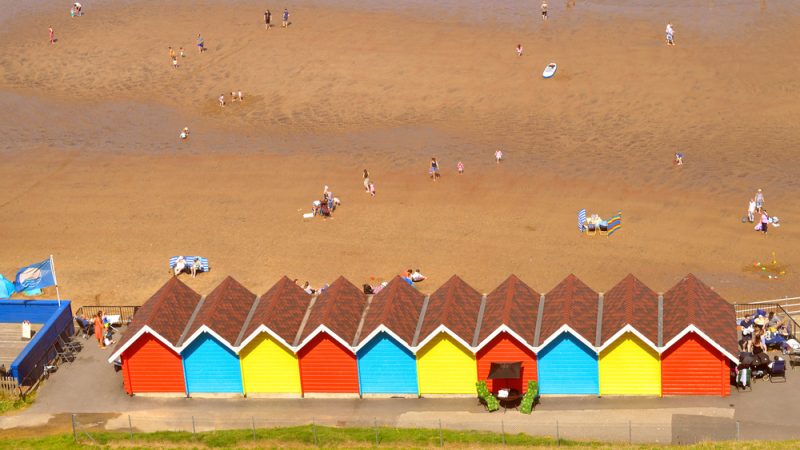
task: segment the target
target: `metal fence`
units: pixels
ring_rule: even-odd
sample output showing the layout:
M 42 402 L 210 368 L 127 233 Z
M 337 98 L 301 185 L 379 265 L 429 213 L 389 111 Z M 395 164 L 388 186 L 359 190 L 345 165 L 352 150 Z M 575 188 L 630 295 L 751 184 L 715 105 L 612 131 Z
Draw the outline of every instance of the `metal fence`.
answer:
M 183 416 L 157 417 L 150 415 L 122 415 L 104 422 L 89 414 L 75 414 L 71 415 L 73 436 L 77 443 L 104 444 L 110 430 L 117 432 L 113 439 L 136 441 L 143 438 L 143 433 L 166 431 L 189 433 L 195 439 L 221 430 L 232 430 L 231 434 L 226 435 L 227 445 L 238 445 L 228 440 L 233 438 L 245 443 L 251 440 L 264 446 L 297 444 L 303 446 L 333 447 L 359 444 L 378 447 L 413 443 L 414 448 L 443 447 L 449 444 L 492 446 L 520 444 L 536 444 L 530 439 L 539 438 L 539 445 L 559 445 L 565 441 L 575 441 L 642 444 L 688 444 L 706 441 L 730 441 L 744 439 L 740 423 L 730 418 L 690 416 L 685 420 L 650 422 L 629 421 L 575 422 L 552 419 L 533 418 L 509 412 L 508 414 L 487 414 L 485 421 L 467 421 L 444 417 L 399 424 L 396 420 L 387 421 L 374 417 L 346 421 L 328 418 L 314 419 L 304 422 L 261 417 L 229 417 Z M 405 428 L 419 429 L 411 438 L 399 431 Z M 478 436 L 461 433 L 466 430 L 483 432 Z M 341 428 L 348 428 L 346 434 Z
M 120 319 L 123 324 L 129 324 L 133 317 L 140 307 L 141 306 L 80 306 L 74 315 L 79 316 L 83 316 L 89 318 L 95 316 L 98 311 L 102 311 L 105 315 L 119 315 Z
M 785 324 L 790 335 L 795 336 L 800 332 L 800 324 L 797 322 L 795 317 L 784 309 L 782 305 L 775 303 L 757 302 L 759 303 L 734 304 L 737 320 L 737 321 L 745 317 L 753 314 L 759 309 L 767 313 L 772 312 L 786 319 Z

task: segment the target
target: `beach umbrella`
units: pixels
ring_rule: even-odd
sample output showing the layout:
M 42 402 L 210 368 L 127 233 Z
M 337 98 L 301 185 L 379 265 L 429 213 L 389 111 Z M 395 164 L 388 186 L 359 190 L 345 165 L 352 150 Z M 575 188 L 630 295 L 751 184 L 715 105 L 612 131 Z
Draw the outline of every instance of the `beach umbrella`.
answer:
M 488 379 L 513 379 L 520 378 L 521 374 L 521 362 L 491 362 Z

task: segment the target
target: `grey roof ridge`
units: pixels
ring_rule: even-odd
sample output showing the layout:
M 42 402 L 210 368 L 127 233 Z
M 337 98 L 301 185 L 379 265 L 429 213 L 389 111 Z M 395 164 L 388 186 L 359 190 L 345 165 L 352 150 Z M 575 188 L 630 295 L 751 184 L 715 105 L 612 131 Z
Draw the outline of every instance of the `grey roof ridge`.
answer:
M 478 316 L 476 326 L 473 337 L 472 344 L 472 348 L 477 347 L 481 329 L 483 317 L 484 315 L 487 297 L 487 294 L 482 294 L 481 302 Z
M 533 347 L 537 347 L 539 344 L 541 329 L 545 304 L 545 294 L 540 294 L 540 299 L 538 307 L 537 322 L 536 322 L 534 338 Z
M 356 347 L 358 344 L 367 313 L 370 307 L 374 295 L 369 295 L 367 298 L 367 303 L 362 313 L 352 344 L 353 347 Z
M 319 295 L 314 295 L 309 304 L 307 308 L 303 319 L 299 327 L 294 340 L 292 344 L 295 348 L 299 344 L 299 340 L 303 332 L 309 318 L 312 309 Z
M 234 345 L 236 347 L 238 347 L 243 339 L 247 329 L 248 329 L 257 308 L 260 302 L 261 296 L 257 295 L 240 331 Z
M 199 301 L 191 316 L 184 329 L 175 347 L 181 347 L 185 339 L 195 320 L 197 315 L 201 309 L 205 301 L 206 296 L 202 296 Z
M 426 313 L 429 303 L 430 295 L 426 295 L 424 300 L 413 339 L 412 347 L 416 347 L 418 343 L 423 323 L 424 323 Z

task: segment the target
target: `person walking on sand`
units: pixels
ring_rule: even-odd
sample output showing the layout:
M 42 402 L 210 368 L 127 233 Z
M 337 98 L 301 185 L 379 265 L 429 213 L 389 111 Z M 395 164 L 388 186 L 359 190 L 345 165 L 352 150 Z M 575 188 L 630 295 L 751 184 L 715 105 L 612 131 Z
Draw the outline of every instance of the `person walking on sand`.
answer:
M 503 153 L 502 150 L 498 150 L 495 152 L 495 156 L 496 162 L 498 165 L 501 161 L 503 157 Z
M 543 21 L 546 21 L 548 17 L 548 13 L 547 12 L 548 6 L 546 0 L 543 0 L 542 4 L 541 5 L 541 12 Z
M 179 50 L 180 57 L 183 58 L 185 57 L 185 53 L 183 47 L 180 47 Z
M 457 170 L 460 175 L 464 173 L 464 164 L 460 161 L 458 161 L 457 166 Z
M 763 194 L 762 189 L 758 189 L 756 194 L 755 196 L 756 210 L 760 213 L 762 209 L 764 204 L 764 198 Z
M 203 53 L 205 51 L 204 44 L 204 40 L 200 33 L 198 33 L 196 41 L 198 50 L 199 53 Z
M 376 195 L 376 191 L 374 183 L 371 183 L 370 181 L 369 185 L 368 190 L 372 197 L 375 197 Z
M 523 48 L 521 44 L 518 44 L 516 48 L 516 49 L 518 56 L 522 56 L 523 54 Z
M 104 335 L 103 330 L 104 329 L 103 322 L 103 315 L 102 311 L 98 311 L 93 321 L 94 329 L 94 333 L 96 338 L 98 342 L 98 346 L 102 349 L 106 349 L 103 340 Z
M 666 34 L 666 44 L 672 46 L 674 46 L 674 29 L 671 23 L 672 22 L 668 22 L 665 32 Z
M 437 159 L 434 157 L 431 158 L 430 167 L 430 174 L 431 178 L 436 182 L 440 175 L 439 172 L 439 165 Z
M 369 173 L 367 169 L 363 169 L 363 183 L 366 192 L 370 192 L 370 180 Z
M 765 209 L 762 209 L 761 211 L 760 226 L 760 230 L 766 238 L 769 222 L 769 217 Z
M 289 24 L 289 14 L 288 9 L 285 8 L 282 18 L 282 26 L 283 28 L 287 28 Z
M 748 212 L 747 216 L 748 220 L 750 223 L 754 222 L 754 218 L 756 209 L 756 204 L 755 199 L 751 198 L 748 205 Z
M 49 25 L 49 40 L 51 45 L 55 43 L 54 30 L 51 25 L 50 27 Z
M 220 94 L 219 98 L 218 96 L 219 105 L 224 108 L 225 106 L 225 101 L 224 94 Z
M 265 29 L 268 30 L 271 28 L 271 14 L 270 10 L 266 10 L 264 14 Z

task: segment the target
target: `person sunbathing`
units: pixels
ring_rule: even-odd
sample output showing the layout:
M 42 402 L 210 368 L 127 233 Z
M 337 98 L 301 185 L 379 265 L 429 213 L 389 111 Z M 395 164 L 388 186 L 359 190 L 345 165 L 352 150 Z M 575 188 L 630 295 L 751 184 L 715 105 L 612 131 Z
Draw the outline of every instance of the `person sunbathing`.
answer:
M 410 277 L 412 281 L 416 283 L 424 281 L 426 278 L 425 276 L 421 274 L 420 269 L 416 269 L 415 271 L 411 273 Z
M 176 277 L 186 269 L 187 265 L 186 259 L 183 256 L 179 256 L 176 261 L 174 268 L 174 274 Z
M 195 279 L 198 272 L 202 272 L 202 265 L 201 258 L 199 256 L 195 257 L 195 258 L 191 267 L 191 277 Z

